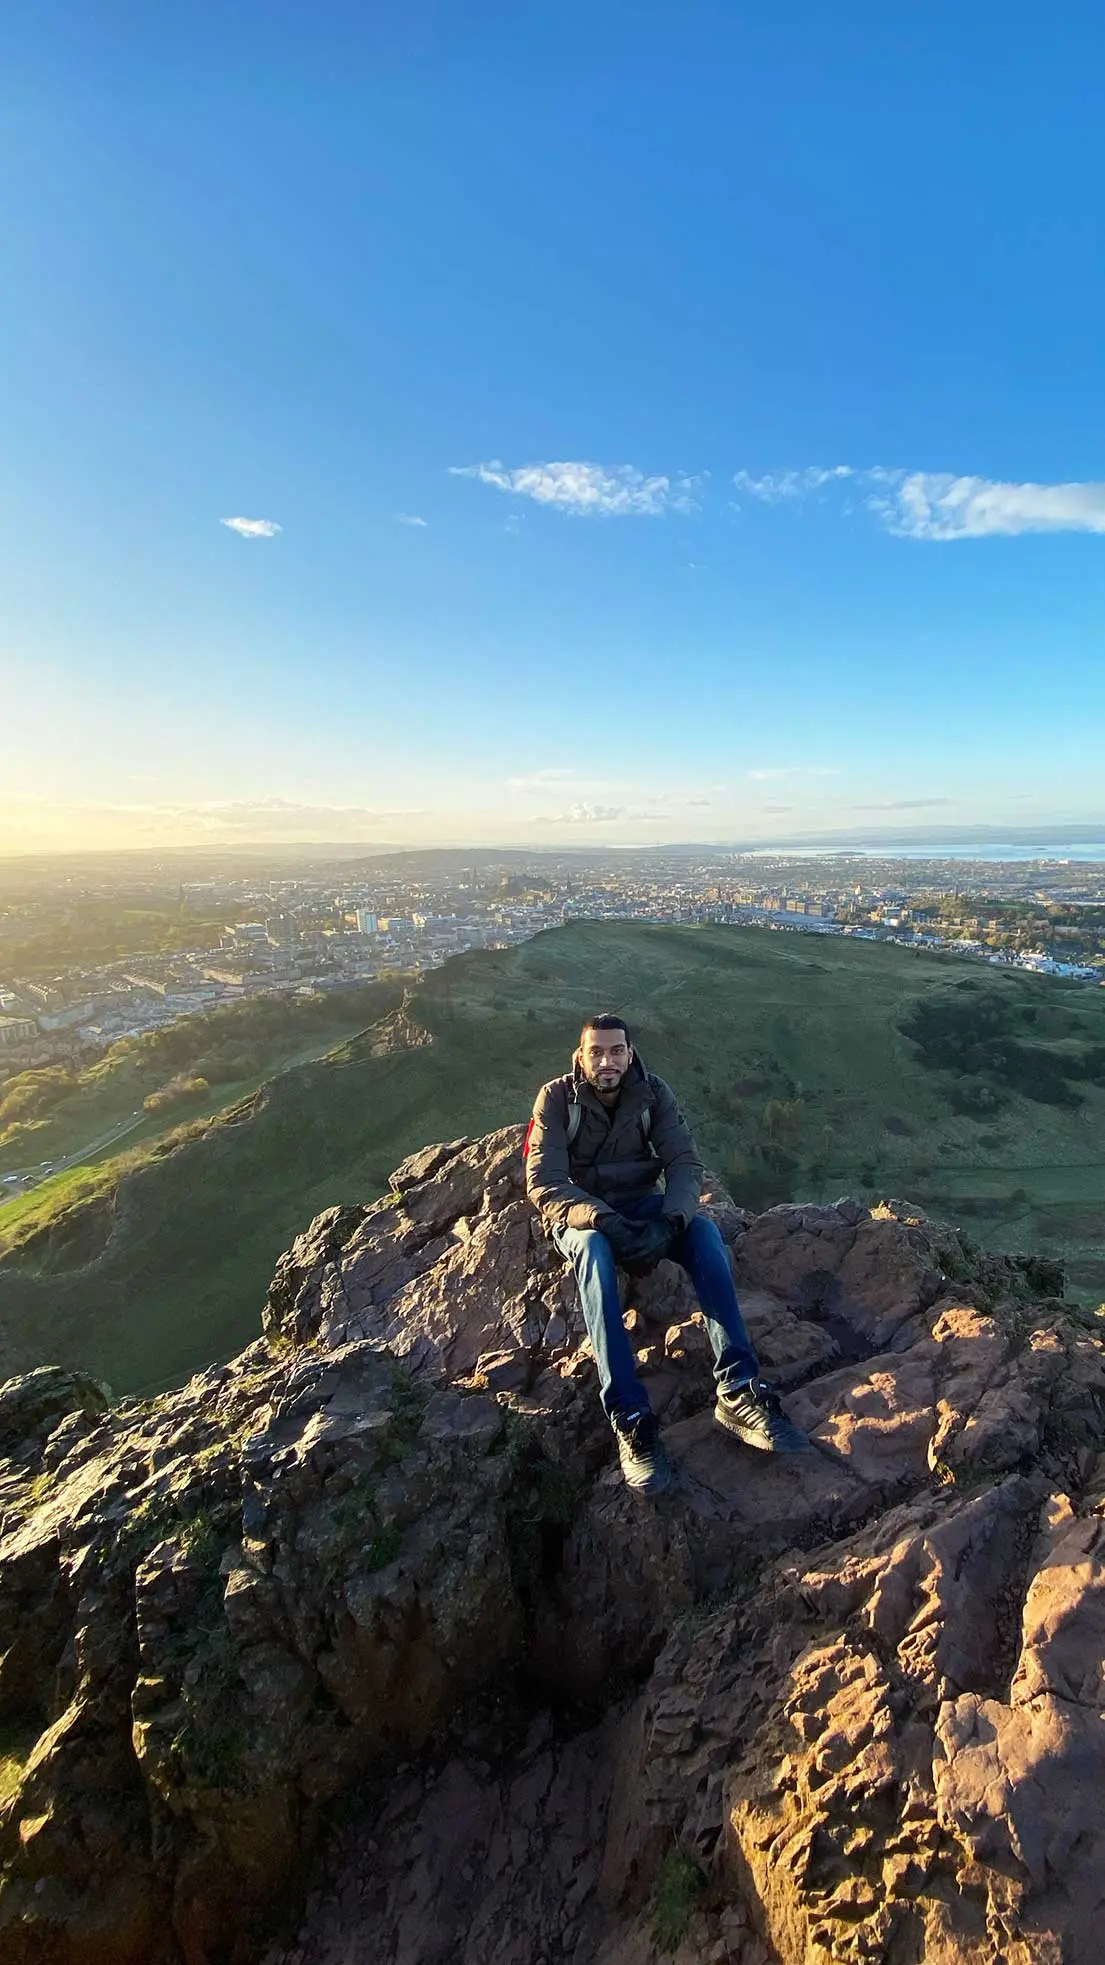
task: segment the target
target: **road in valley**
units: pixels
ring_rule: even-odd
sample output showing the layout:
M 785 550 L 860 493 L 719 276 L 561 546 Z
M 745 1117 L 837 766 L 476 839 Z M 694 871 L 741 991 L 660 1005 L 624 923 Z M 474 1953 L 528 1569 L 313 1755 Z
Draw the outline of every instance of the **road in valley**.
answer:
M 41 1163 L 19 1170 L 12 1170 L 19 1183 L 0 1188 L 0 1204 L 20 1193 L 24 1193 L 56 1174 L 64 1172 L 96 1155 L 125 1137 L 143 1123 L 146 1115 L 139 1110 L 72 1153 L 48 1164 L 48 1169 Z

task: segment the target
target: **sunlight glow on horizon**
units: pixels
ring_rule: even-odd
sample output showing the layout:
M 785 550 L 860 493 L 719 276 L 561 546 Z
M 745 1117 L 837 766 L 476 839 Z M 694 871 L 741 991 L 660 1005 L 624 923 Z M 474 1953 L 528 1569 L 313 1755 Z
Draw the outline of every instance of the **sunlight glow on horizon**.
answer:
M 805 812 L 795 804 L 725 798 L 672 800 L 667 810 L 587 804 L 536 813 L 531 802 L 513 798 L 496 807 L 389 810 L 305 804 L 278 798 L 193 804 L 76 804 L 0 798 L 0 857 L 145 850 L 186 851 L 311 847 L 409 850 L 473 846 L 531 851 L 535 856 L 572 847 L 590 849 L 679 845 L 725 846 L 734 842 L 787 849 L 788 838 L 800 849 L 819 839 L 829 851 L 835 837 L 938 838 L 982 828 L 992 832 L 1080 828 L 1092 839 L 1105 829 L 1091 814 L 1021 803 L 996 821 L 988 804 L 959 808 L 951 799 L 837 801 Z

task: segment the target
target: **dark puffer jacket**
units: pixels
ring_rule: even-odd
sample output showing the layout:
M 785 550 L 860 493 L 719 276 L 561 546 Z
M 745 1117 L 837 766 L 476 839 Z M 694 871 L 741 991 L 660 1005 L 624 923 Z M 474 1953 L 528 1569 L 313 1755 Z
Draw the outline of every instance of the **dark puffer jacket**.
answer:
M 650 1194 L 664 1181 L 664 1215 L 685 1227 L 696 1213 L 704 1176 L 694 1139 L 669 1086 L 634 1057 L 623 1083 L 618 1101 L 612 1108 L 604 1105 L 583 1075 L 577 1056 L 572 1073 L 545 1083 L 535 1101 L 526 1162 L 527 1195 L 540 1212 L 546 1229 L 595 1227 L 603 1213 L 618 1210 L 626 1201 Z M 582 1118 L 569 1150 L 567 1135 L 570 1110 L 577 1101 Z M 650 1113 L 647 1137 L 642 1114 Z

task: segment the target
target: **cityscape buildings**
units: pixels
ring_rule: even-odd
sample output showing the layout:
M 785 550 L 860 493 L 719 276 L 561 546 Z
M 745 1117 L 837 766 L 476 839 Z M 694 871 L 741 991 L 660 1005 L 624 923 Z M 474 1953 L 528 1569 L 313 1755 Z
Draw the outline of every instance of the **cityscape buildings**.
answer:
M 780 931 L 854 936 L 959 952 L 1044 973 L 1101 981 L 1105 976 L 1105 865 L 1098 863 L 958 863 L 734 854 L 699 848 L 587 854 L 483 854 L 466 865 L 458 853 L 395 854 L 376 865 L 304 867 L 292 877 L 273 868 L 167 880 L 156 871 L 89 880 L 67 875 L 61 893 L 47 882 L 35 898 L 5 899 L 0 878 L 0 1074 L 59 1061 L 90 1060 L 113 1042 L 254 994 L 299 994 L 355 986 L 386 974 L 423 972 L 469 949 L 507 947 L 567 921 L 586 919 L 754 925 Z M 81 905 L 171 903 L 178 926 L 209 930 L 170 952 L 142 951 L 95 964 L 77 961 L 47 973 L 21 956 L 60 914 L 69 920 Z M 223 923 L 211 939 L 212 917 Z

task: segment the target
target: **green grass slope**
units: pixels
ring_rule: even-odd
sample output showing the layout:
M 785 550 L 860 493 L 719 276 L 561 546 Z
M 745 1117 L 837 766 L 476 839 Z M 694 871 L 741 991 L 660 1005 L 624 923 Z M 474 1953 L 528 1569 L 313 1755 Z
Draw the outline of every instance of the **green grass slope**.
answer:
M 249 1341 L 277 1255 L 318 1210 L 379 1194 L 393 1165 L 422 1144 L 526 1118 L 537 1084 L 567 1066 L 582 1012 L 616 1006 L 631 1020 L 644 1060 L 674 1083 L 708 1157 L 742 1200 L 757 1207 L 790 1197 L 903 1194 L 968 1223 L 980 1241 L 1068 1254 L 1083 1297 L 1105 1297 L 1105 992 L 886 945 L 747 930 L 614 923 L 571 925 L 513 949 L 460 956 L 413 989 L 410 1015 L 433 1036 L 432 1045 L 375 1056 L 372 1031 L 271 1081 L 252 1102 L 120 1177 L 115 1190 L 74 1208 L 0 1262 L 0 1373 L 44 1359 L 87 1366 L 122 1391 L 162 1385 Z
M 279 1070 L 322 1054 L 401 1001 L 403 982 L 391 978 L 352 989 L 288 997 L 260 996 L 224 1005 L 138 1037 L 118 1039 L 96 1063 L 76 1071 L 62 1066 L 28 1071 L 0 1081 L 0 1176 L 77 1156 L 90 1160 L 100 1157 L 95 1144 L 112 1129 L 127 1128 L 127 1149 L 157 1138 L 184 1119 L 208 1116 L 243 1097 Z

